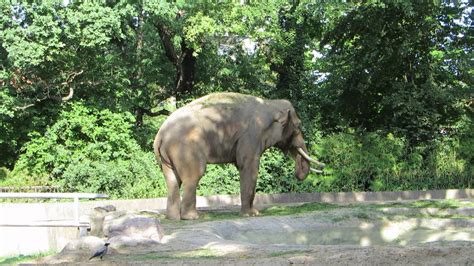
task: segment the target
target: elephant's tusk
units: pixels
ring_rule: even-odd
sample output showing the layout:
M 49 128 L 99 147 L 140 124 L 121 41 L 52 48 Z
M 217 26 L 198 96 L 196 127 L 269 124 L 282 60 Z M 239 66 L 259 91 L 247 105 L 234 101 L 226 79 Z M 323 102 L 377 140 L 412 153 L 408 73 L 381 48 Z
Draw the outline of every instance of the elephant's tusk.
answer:
M 308 161 L 316 164 L 321 167 L 325 167 L 325 164 L 318 161 L 312 158 L 307 154 L 306 154 L 302 148 L 297 148 L 297 151 Z
M 317 174 L 323 174 L 324 173 L 323 170 L 313 169 L 315 168 L 310 168 L 310 172 L 311 171 Z

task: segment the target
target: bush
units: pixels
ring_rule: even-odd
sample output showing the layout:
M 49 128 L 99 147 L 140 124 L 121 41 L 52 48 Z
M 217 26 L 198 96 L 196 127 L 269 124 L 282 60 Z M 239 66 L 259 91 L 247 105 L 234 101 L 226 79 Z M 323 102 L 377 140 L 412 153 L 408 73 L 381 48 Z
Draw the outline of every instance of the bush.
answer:
M 200 181 L 197 190 L 197 194 L 203 196 L 221 194 L 236 194 L 240 193 L 240 184 L 239 173 L 235 166 L 229 164 L 223 165 L 208 164 L 207 169 L 205 174 Z
M 317 150 L 321 160 L 327 164 L 326 175 L 318 175 L 310 174 L 305 181 L 300 182 L 294 176 L 295 163 L 291 158 L 277 149 L 270 149 L 263 154 L 260 161 L 259 176 L 256 187 L 257 193 L 267 193 L 341 191 L 423 190 L 428 189 L 470 188 L 474 174 L 473 127 L 467 120 L 458 127 L 456 137 L 442 136 L 432 143 L 413 147 L 405 139 L 378 132 L 363 132 L 351 131 L 322 137 L 316 131 L 307 138 L 312 154 Z M 140 136 L 135 138 L 137 132 L 133 132 L 133 116 L 128 113 L 115 113 L 108 110 L 95 110 L 79 102 L 68 105 L 59 115 L 57 122 L 50 126 L 44 134 L 34 133 L 30 134 L 31 139 L 26 145 L 12 173 L 3 169 L 0 178 L 0 185 L 60 185 L 64 191 L 98 192 L 107 193 L 113 198 L 141 198 L 167 196 L 164 176 L 155 161 L 151 148 L 152 139 L 155 133 L 152 127 L 145 128 Z M 233 165 L 213 165 L 209 164 L 205 175 L 200 181 L 197 193 L 201 195 L 226 194 L 238 194 L 240 190 L 239 173 Z M 153 123 L 162 123 L 163 117 Z M 315 145 L 316 140 L 321 144 Z
M 295 163 L 289 156 L 285 155 L 278 149 L 270 149 L 262 155 L 260 162 L 259 171 L 256 188 L 257 193 L 275 193 L 298 192 L 307 192 L 314 191 L 316 183 L 314 179 L 315 176 L 311 175 L 303 182 L 297 180 L 294 175 Z M 198 195 L 229 194 L 236 194 L 240 193 L 240 184 L 239 173 L 235 166 L 231 165 L 216 165 L 208 164 L 206 173 L 199 183 L 198 190 Z
M 411 147 L 405 139 L 395 137 L 391 134 L 383 135 L 379 133 L 369 133 L 359 134 L 353 133 L 340 133 L 326 137 L 322 144 L 323 160 L 327 162 L 330 175 L 321 177 L 321 181 L 317 187 L 317 191 L 363 191 L 414 190 L 464 188 L 472 187 L 472 166 L 461 155 L 461 148 L 458 140 L 452 138 L 444 137 L 437 141 L 425 146 Z
M 299 181 L 295 176 L 295 162 L 289 155 L 285 155 L 279 150 L 274 147 L 263 154 L 260 164 L 259 178 L 257 182 L 257 192 L 268 193 L 277 193 L 300 192 L 310 192 L 316 189 L 315 175 L 311 174 L 303 181 Z
M 13 172 L 17 179 L 26 174 L 29 179 L 29 184 L 38 185 L 50 185 L 59 184 L 66 191 L 104 192 L 115 198 L 152 197 L 165 195 L 164 180 L 151 152 L 143 152 L 133 137 L 133 116 L 128 113 L 114 113 L 108 110 L 96 110 L 88 107 L 81 103 L 73 103 L 60 113 L 58 121 L 47 129 L 44 135 L 37 133 L 31 133 L 31 140 L 26 144 Z
M 156 164 L 153 154 L 140 151 L 134 153 L 131 159 L 127 160 L 120 159 L 111 161 L 92 161 L 88 159 L 80 161 L 76 163 L 71 163 L 65 170 L 62 177 L 58 182 L 66 191 L 94 191 L 106 193 L 113 198 L 140 198 L 161 197 L 166 195 L 166 187 L 164 178 L 159 168 Z
M 0 183 L 9 175 L 10 171 L 5 167 L 0 167 Z

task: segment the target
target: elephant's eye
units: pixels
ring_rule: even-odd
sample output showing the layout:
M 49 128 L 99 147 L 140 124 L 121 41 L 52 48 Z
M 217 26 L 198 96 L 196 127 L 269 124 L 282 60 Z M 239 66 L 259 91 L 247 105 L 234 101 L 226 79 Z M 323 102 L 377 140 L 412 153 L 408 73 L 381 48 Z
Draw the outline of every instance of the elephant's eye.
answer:
M 294 132 L 294 136 L 296 136 L 300 134 L 301 134 L 301 129 L 300 128 L 296 128 Z

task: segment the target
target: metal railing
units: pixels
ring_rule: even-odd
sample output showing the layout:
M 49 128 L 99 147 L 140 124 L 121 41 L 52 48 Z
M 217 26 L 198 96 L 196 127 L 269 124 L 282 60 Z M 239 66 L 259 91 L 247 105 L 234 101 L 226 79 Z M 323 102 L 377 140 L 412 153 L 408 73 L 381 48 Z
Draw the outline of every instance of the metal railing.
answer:
M 31 193 L 11 192 L 6 193 L 0 193 L 0 199 L 23 199 L 27 198 L 32 199 L 73 199 L 74 211 L 74 220 L 63 220 L 59 221 L 55 220 L 41 221 L 26 221 L 11 223 L 0 223 L 0 226 L 7 227 L 77 227 L 80 232 L 80 236 L 86 235 L 87 231 L 90 227 L 90 224 L 87 222 L 80 222 L 79 205 L 79 199 L 101 199 L 108 198 L 108 195 L 104 194 L 86 193 Z
M 0 193 L 13 192 L 59 192 L 61 187 L 59 186 L 2 186 L 4 187 L 0 187 Z

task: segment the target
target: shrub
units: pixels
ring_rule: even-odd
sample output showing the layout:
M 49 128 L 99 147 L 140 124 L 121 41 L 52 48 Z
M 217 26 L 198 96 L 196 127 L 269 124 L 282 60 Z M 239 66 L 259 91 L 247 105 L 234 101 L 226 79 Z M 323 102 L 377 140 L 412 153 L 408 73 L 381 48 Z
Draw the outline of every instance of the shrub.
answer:
M 405 139 L 395 137 L 391 134 L 383 135 L 379 133 L 369 133 L 359 134 L 352 132 L 335 134 L 324 138 L 322 145 L 323 160 L 327 162 L 330 175 L 321 177 L 321 180 L 316 189 L 320 191 L 371 191 L 394 190 L 415 190 L 461 188 L 471 187 L 472 181 L 472 167 L 462 155 L 462 150 L 457 139 L 443 137 L 429 145 L 410 147 Z
M 257 182 L 257 192 L 268 193 L 306 192 L 312 191 L 315 189 L 314 175 L 310 174 L 304 181 L 299 181 L 295 176 L 295 163 L 291 156 L 283 154 L 280 150 L 273 148 L 264 153 L 261 158 L 260 165 L 259 178 Z
M 442 136 L 432 143 L 411 147 L 408 141 L 390 134 L 384 134 L 380 132 L 358 132 L 354 130 L 322 137 L 316 131 L 309 135 L 308 139 L 312 153 L 317 150 L 321 160 L 327 164 L 326 175 L 318 175 L 310 174 L 305 181 L 298 181 L 294 176 L 295 161 L 277 149 L 271 149 L 262 154 L 256 189 L 258 193 L 311 192 L 320 191 L 365 191 L 470 188 L 474 174 L 473 129 L 472 123 L 466 123 L 459 127 L 456 137 Z M 33 132 L 12 172 L 2 170 L 0 181 L 1 185 L 60 185 L 64 191 L 101 192 L 109 194 L 112 198 L 138 198 L 167 196 L 164 177 L 156 163 L 151 148 L 151 143 L 156 130 L 151 126 L 143 130 L 142 134 L 137 137 L 137 129 L 133 129 L 133 116 L 128 113 L 115 113 L 108 110 L 97 110 L 80 103 L 71 103 L 61 112 L 57 121 L 42 134 Z M 209 164 L 205 175 L 200 181 L 197 193 L 201 195 L 224 194 L 238 194 L 240 190 L 239 174 L 234 165 L 215 165 Z M 153 125 L 160 124 L 164 118 L 159 118 Z M 316 139 L 320 144 L 315 146 Z
M 64 191 L 75 191 L 104 192 L 115 198 L 123 197 L 127 198 L 159 196 L 164 196 L 164 180 L 151 152 L 143 152 L 133 137 L 133 116 L 128 113 L 114 113 L 108 110 L 96 110 L 88 107 L 81 103 L 73 103 L 62 111 L 57 122 L 47 129 L 44 135 L 37 133 L 31 133 L 31 140 L 26 144 L 14 170 L 15 176 L 28 175 L 30 184 L 41 185 L 60 184 Z
M 293 160 L 289 156 L 285 155 L 278 149 L 270 149 L 262 155 L 260 162 L 259 171 L 256 188 L 257 193 L 274 193 L 297 192 L 307 192 L 314 191 L 316 182 L 313 175 L 309 175 L 307 179 L 302 182 L 297 180 L 294 175 L 294 171 L 295 165 Z M 199 183 L 198 190 L 198 195 L 229 194 L 236 194 L 240 193 L 240 184 L 239 173 L 235 166 L 231 165 L 216 165 L 208 164 L 206 173 Z
M 139 151 L 134 153 L 131 159 L 127 160 L 120 159 L 111 161 L 92 161 L 88 159 L 79 161 L 76 163 L 71 163 L 65 170 L 62 177 L 58 182 L 66 191 L 96 191 L 106 193 L 113 198 L 138 198 L 161 197 L 166 195 L 166 188 L 164 178 L 161 172 L 155 162 L 154 155 L 150 152 Z
M 207 169 L 205 174 L 200 181 L 198 186 L 197 193 L 199 195 L 231 194 L 236 194 L 240 193 L 240 184 L 239 173 L 235 166 L 229 164 L 227 165 L 222 165 L 208 164 Z

